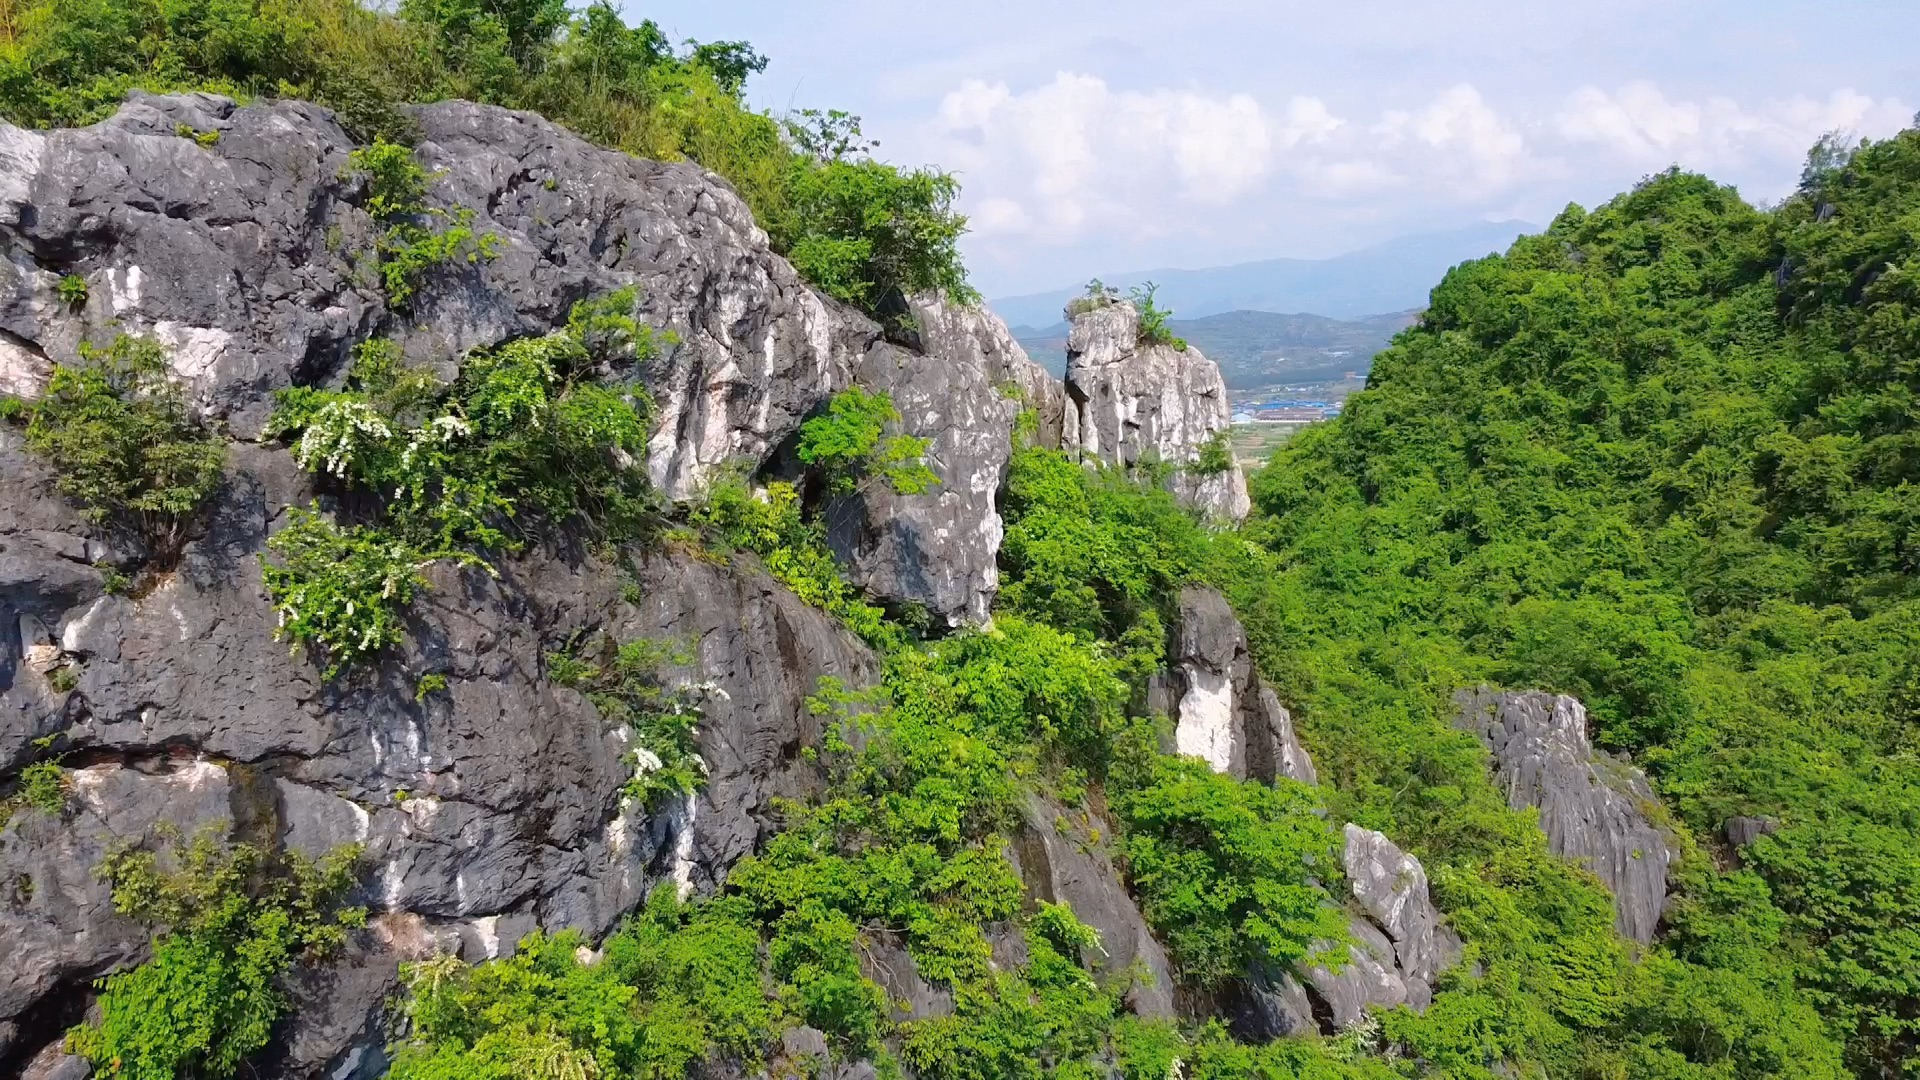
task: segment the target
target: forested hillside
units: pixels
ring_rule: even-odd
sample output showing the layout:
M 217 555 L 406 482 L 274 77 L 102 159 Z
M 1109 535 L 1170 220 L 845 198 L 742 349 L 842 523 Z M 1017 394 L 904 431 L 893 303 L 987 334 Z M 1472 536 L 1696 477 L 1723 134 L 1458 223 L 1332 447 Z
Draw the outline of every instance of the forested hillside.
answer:
M 1093 392 L 1037 374 L 1001 324 L 968 305 L 952 176 L 879 163 L 846 113 L 758 114 L 742 88 L 764 62 L 743 42 L 676 45 L 606 5 L 414 0 L 380 13 L 345 0 L 0 0 L 0 146 L 26 178 L 0 177 L 0 362 L 0 634 L 8 635 L 0 713 L 0 942 L 0 1061 L 140 1080 L 247 1075 L 412 1080 L 828 1078 L 1834 1080 L 1920 1076 L 1920 138 L 1818 147 L 1797 195 L 1764 212 L 1706 178 L 1672 172 L 1447 275 L 1341 416 L 1294 439 L 1258 473 L 1246 522 L 1174 493 L 1234 482 L 1220 376 L 1155 317 L 1103 292 L 1075 303 L 1075 326 L 1145 388 L 1090 384 L 1137 424 L 1216 408 L 1161 444 L 1093 448 L 1071 433 Z M 1565 691 L 1588 704 L 1594 742 L 1649 772 L 1656 798 L 1633 808 L 1675 838 L 1674 894 L 1650 945 L 1623 939 L 1600 878 L 1550 850 L 1536 813 L 1512 810 L 1453 695 L 1481 685 Z M 1202 635 L 1222 638 L 1266 719 L 1293 728 L 1245 657 L 1291 707 L 1317 767 L 1251 769 L 1244 730 L 1220 759 L 1182 753 L 1168 698 Z M 1352 838 L 1372 828 L 1416 857 L 1379 876 L 1397 911 L 1435 905 L 1433 970 L 1384 954 L 1400 1007 L 1369 996 L 1336 1023 L 1325 986 L 1366 977 Z M 1285 1033 L 1249 1024 L 1240 1002 L 1282 986 L 1304 1003 Z M 602 147 L 701 167 L 636 164 L 523 114 L 447 103 L 457 97 L 543 113 Z M 1056 896 L 1047 859 L 1074 859 L 1101 910 Z M 934 579 L 971 558 L 989 582 L 943 606 Z M 238 345 L 184 370 L 174 353 L 215 340 Z M 205 91 L 255 100 L 134 99 L 130 91 Z
M 1611 1076 L 1669 1075 L 1680 1059 L 1723 1060 L 1727 1076 L 1831 1071 L 1835 1043 L 1856 1076 L 1911 1076 L 1920 1042 L 1920 760 L 1920 531 L 1920 131 L 1851 154 L 1817 153 L 1797 196 L 1765 213 L 1701 176 L 1664 173 L 1591 213 L 1571 206 L 1545 234 L 1447 274 L 1421 324 L 1376 359 L 1370 384 L 1338 421 L 1314 428 L 1281 451 L 1256 480 L 1257 532 L 1283 565 L 1266 663 L 1309 711 L 1307 735 L 1356 819 L 1418 836 L 1457 920 L 1486 926 L 1522 960 L 1491 963 L 1483 993 L 1542 987 L 1531 1029 L 1506 1028 L 1547 1061 Z M 1665 806 L 1694 842 L 1663 945 L 1617 984 L 1582 929 L 1578 883 L 1529 862 L 1488 804 L 1471 744 L 1447 729 L 1444 693 L 1479 680 L 1566 689 L 1592 706 L 1595 739 L 1650 769 Z M 1735 854 L 1720 830 L 1734 816 L 1769 817 L 1779 829 Z M 1594 1024 L 1620 1029 L 1623 1051 L 1581 1049 Z M 1665 1027 L 1674 1040 L 1657 1051 L 1646 1035 Z M 1573 974 L 1587 990 L 1545 989 Z

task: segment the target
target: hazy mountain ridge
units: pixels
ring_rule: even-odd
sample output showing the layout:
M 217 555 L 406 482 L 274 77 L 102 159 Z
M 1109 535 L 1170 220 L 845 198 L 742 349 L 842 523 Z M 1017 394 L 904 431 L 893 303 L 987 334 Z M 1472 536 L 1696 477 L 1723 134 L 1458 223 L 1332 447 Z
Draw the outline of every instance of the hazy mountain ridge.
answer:
M 1463 228 L 1406 236 L 1328 259 L 1277 259 L 1190 270 L 1168 268 L 1101 276 L 1106 283 L 1124 290 L 1149 281 L 1159 285 L 1158 303 L 1189 319 L 1238 311 L 1309 312 L 1337 320 L 1424 307 L 1429 290 L 1453 264 L 1505 250 L 1517 235 L 1539 231 L 1530 223 L 1511 221 L 1477 223 Z M 988 305 L 1012 327 L 1049 327 L 1059 320 L 1066 302 L 1085 291 L 1083 283 L 1044 292 L 994 299 Z

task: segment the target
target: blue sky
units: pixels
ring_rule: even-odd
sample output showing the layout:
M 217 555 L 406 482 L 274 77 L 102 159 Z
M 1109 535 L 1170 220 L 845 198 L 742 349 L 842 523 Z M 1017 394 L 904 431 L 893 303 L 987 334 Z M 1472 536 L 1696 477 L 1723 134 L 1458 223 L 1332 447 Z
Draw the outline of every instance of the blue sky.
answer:
M 1881 137 L 1908 124 L 1920 102 L 1920 0 L 1582 0 L 1351 0 L 1313 3 L 957 0 L 951 3 L 673 0 L 627 7 L 629 18 L 651 17 L 677 38 L 750 39 L 773 63 L 748 89 L 762 108 L 839 107 L 862 115 L 884 158 L 903 164 L 937 163 L 960 174 L 974 229 L 965 246 L 974 280 L 990 296 L 1033 291 L 1122 270 L 1335 254 L 1397 235 L 1512 217 L 1543 223 L 1571 200 L 1590 206 L 1669 163 L 1706 172 L 1762 202 L 1790 191 L 1808 144 L 1831 127 Z

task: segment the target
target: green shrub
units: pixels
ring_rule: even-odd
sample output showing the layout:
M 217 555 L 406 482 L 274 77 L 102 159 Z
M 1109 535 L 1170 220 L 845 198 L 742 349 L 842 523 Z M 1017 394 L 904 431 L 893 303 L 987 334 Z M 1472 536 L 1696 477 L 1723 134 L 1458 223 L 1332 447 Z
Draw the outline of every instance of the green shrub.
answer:
M 1188 346 L 1185 340 L 1174 335 L 1168 325 L 1173 312 L 1156 306 L 1155 297 L 1158 286 L 1151 282 L 1147 282 L 1131 290 L 1130 297 L 1139 316 L 1138 341 L 1140 345 L 1167 345 L 1184 352 Z
M 662 674 L 663 667 L 689 665 L 694 657 L 663 643 L 642 639 L 614 645 L 611 640 L 603 642 L 596 659 L 583 658 L 583 650 L 576 641 L 566 650 L 547 653 L 547 674 L 553 682 L 581 691 L 606 719 L 628 725 L 634 732 L 636 773 L 626 786 L 624 794 L 651 812 L 659 811 L 668 799 L 692 794 L 706 781 L 694 735 L 704 697 L 712 687 L 689 684 L 671 685 Z
M 409 308 L 426 275 L 435 268 L 459 260 L 474 263 L 495 258 L 499 238 L 492 233 L 476 234 L 471 227 L 472 209 L 462 207 L 450 212 L 429 208 L 424 200 L 428 178 L 407 147 L 380 140 L 371 146 L 354 149 L 349 155 L 349 168 L 367 179 L 367 210 L 384 229 L 377 250 L 381 277 L 389 303 L 400 309 Z M 445 220 L 440 228 L 428 226 L 435 218 Z
M 57 758 L 26 765 L 18 774 L 18 789 L 11 802 L 16 805 L 28 807 L 56 817 L 64 813 L 68 802 L 69 784 L 67 773 Z
M 303 468 L 376 495 L 382 502 L 378 523 L 338 527 L 304 510 L 268 546 L 282 561 L 266 569 L 269 594 L 281 615 L 281 635 L 318 649 L 328 662 L 328 678 L 404 639 L 404 612 L 425 583 L 420 571 L 438 559 L 485 567 L 488 553 L 521 551 L 528 539 L 578 528 L 606 541 L 632 538 L 652 519 L 654 502 L 639 464 L 645 452 L 650 405 L 639 386 L 604 380 L 654 354 L 657 337 L 633 318 L 634 292 L 624 290 L 574 306 L 567 329 L 544 338 L 516 340 L 469 355 L 451 387 L 404 365 L 394 343 L 377 340 L 359 346 L 347 388 L 331 392 L 300 386 L 279 392 L 268 431 L 293 438 L 293 456 Z
M 1098 278 L 1089 281 L 1084 294 L 1069 301 L 1066 309 L 1067 317 L 1070 319 L 1116 302 L 1119 297 L 1118 290 L 1105 284 Z
M 30 408 L 26 437 L 27 449 L 48 461 L 56 471 L 58 488 L 94 523 L 126 528 L 145 542 L 151 555 L 165 565 L 177 558 L 195 516 L 220 483 L 225 460 L 225 444 L 199 424 L 169 376 L 164 351 L 156 341 L 121 334 L 104 350 L 82 342 L 78 365 L 57 365 L 44 397 Z
M 56 290 L 60 302 L 71 308 L 84 307 L 89 297 L 90 291 L 86 279 L 76 274 L 66 274 L 58 282 Z
M 887 621 L 883 610 L 865 601 L 858 590 L 844 580 L 826 542 L 821 524 L 803 520 L 798 490 L 783 481 L 769 484 L 763 497 L 757 497 L 742 478 L 734 475 L 717 476 L 690 515 L 690 521 L 722 546 L 748 550 L 758 555 L 768 571 L 794 591 L 802 600 L 835 616 L 855 634 L 880 648 L 889 648 L 903 640 L 899 628 Z
M 706 1060 L 722 1057 L 750 1067 L 759 1063 L 784 1014 L 762 977 L 757 931 L 738 902 L 679 903 L 671 888 L 656 889 L 643 910 L 606 941 L 599 963 L 583 965 L 575 955 L 583 943 L 576 933 L 530 936 L 513 957 L 469 968 L 450 956 L 406 966 L 408 1033 L 398 1046 L 390 1076 L 394 1080 L 519 1080 L 531 1076 L 650 1080 L 681 1077 Z
M 1322 817 L 1318 797 L 1305 786 L 1283 779 L 1272 785 L 1238 782 L 1193 759 L 1169 759 L 1151 750 L 1133 754 L 1109 796 L 1123 828 L 1130 881 L 1140 899 L 1142 912 L 1170 946 L 1182 981 L 1200 987 L 1212 986 L 1262 965 L 1280 968 L 1299 966 L 1319 956 L 1320 942 L 1346 942 L 1345 916 L 1327 901 L 1327 891 L 1337 890 L 1342 876 L 1336 833 Z
M 277 981 L 293 964 L 326 956 L 344 943 L 346 930 L 364 923 L 364 909 L 338 907 L 338 901 L 353 884 L 359 848 L 337 848 L 316 864 L 294 853 L 272 858 L 251 845 L 224 847 L 204 835 L 173 854 L 171 868 L 149 850 L 114 851 L 97 870 L 112 883 L 116 911 L 165 929 L 155 937 L 152 960 L 98 981 L 100 1020 L 71 1030 L 67 1048 L 87 1058 L 103 1074 L 135 1080 L 172 1080 L 179 1076 L 231 1077 L 239 1074 L 245 1056 L 265 1046 L 288 1002 Z
M 888 395 L 853 386 L 831 398 L 826 412 L 803 423 L 797 455 L 804 464 L 819 469 L 827 478 L 829 490 L 835 494 L 851 494 L 870 478 L 883 480 L 895 493 L 905 495 L 921 494 L 939 483 L 936 475 L 923 463 L 929 440 L 907 435 L 884 436 L 886 425 L 900 421 L 900 415 Z
M 1230 442 L 1229 430 L 1223 429 L 1217 432 L 1201 445 L 1197 459 L 1190 468 L 1192 472 L 1202 475 L 1217 475 L 1226 473 L 1234 467 L 1235 461 Z
M 957 253 L 967 220 L 952 209 L 959 187 L 953 176 L 930 169 L 906 171 L 874 161 L 836 158 L 820 161 L 803 155 L 795 157 L 785 194 L 786 209 L 770 230 L 777 245 L 803 275 L 829 294 L 864 310 L 875 311 L 887 298 L 940 289 L 957 302 L 970 302 L 978 297 L 967 282 Z
M 314 650 L 326 661 L 326 678 L 335 678 L 350 666 L 406 639 L 405 614 L 416 594 L 429 586 L 422 572 L 436 559 L 388 532 L 374 527 L 333 525 L 317 510 L 289 509 L 290 523 L 268 541 L 268 548 L 280 561 L 265 563 L 263 571 L 269 599 L 280 619 L 276 637 Z

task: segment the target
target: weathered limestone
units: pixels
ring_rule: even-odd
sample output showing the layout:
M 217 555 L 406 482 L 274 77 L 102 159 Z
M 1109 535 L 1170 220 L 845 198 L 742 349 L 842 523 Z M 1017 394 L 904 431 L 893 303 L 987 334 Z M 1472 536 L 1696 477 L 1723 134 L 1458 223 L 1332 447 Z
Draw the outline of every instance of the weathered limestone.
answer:
M 1512 808 L 1536 807 L 1552 851 L 1583 862 L 1595 872 L 1613 893 L 1618 932 L 1639 942 L 1651 941 L 1665 908 L 1668 871 L 1677 853 L 1666 835 L 1648 819 L 1647 809 L 1659 804 L 1643 773 L 1626 763 L 1594 751 L 1587 734 L 1586 711 L 1576 698 L 1535 691 L 1506 693 L 1483 689 L 1455 695 L 1460 725 L 1475 733 L 1492 753 L 1495 779 L 1505 788 Z
M 1236 465 L 1211 475 L 1197 469 L 1203 447 L 1229 430 L 1230 412 L 1224 381 L 1217 366 L 1194 349 L 1139 342 L 1139 314 L 1128 300 L 1112 300 L 1069 307 L 1070 328 L 1066 388 L 1078 420 L 1077 450 L 1088 460 L 1131 467 L 1162 464 L 1174 467 L 1167 484 L 1182 501 L 1217 520 L 1240 521 L 1251 508 L 1244 476 Z

